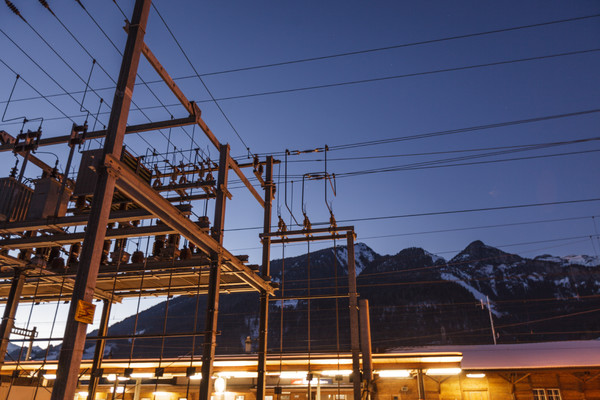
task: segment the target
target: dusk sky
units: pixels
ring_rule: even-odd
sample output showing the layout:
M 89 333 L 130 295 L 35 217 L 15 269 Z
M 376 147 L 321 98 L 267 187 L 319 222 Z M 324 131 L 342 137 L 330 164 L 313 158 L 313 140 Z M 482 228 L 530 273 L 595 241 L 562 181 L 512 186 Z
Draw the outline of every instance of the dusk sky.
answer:
M 339 225 L 355 225 L 358 240 L 382 254 L 392 254 L 414 245 L 449 259 L 475 239 L 523 256 L 584 254 L 598 255 L 600 215 L 599 159 L 600 87 L 600 4 L 594 1 L 464 2 L 264 1 L 192 2 L 155 0 L 144 40 L 190 99 L 198 102 L 204 119 L 222 143 L 230 143 L 232 155 L 247 163 L 248 150 L 262 156 L 273 153 L 282 163 L 275 167 L 275 180 L 280 183 L 274 213 L 276 223 L 278 209 L 289 226 L 291 219 L 284 202 L 284 150 L 305 150 L 329 146 L 327 171 L 336 174 L 337 197 L 328 192 Z M 36 1 L 12 0 L 27 23 L 0 4 L 0 105 L 5 115 L 0 127 L 16 137 L 22 125 L 22 117 L 32 120 L 43 116 L 43 137 L 69 134 L 72 123 L 83 123 L 88 114 L 79 108 L 89 75 L 90 82 L 83 106 L 91 112 L 87 120 L 91 130 L 107 123 L 126 37 L 123 20 L 131 15 L 134 1 L 80 1 L 48 1 L 56 17 Z M 225 245 L 237 254 L 250 254 L 252 263 L 260 262 L 259 229 L 262 223 L 262 209 L 232 175 L 233 199 L 227 206 Z M 142 57 L 137 84 L 129 124 L 135 124 L 188 115 Z M 173 146 L 167 143 L 168 130 L 141 134 L 158 152 L 195 148 L 215 160 L 219 156 L 200 130 L 190 127 L 170 131 Z M 288 157 L 288 203 L 299 221 L 301 217 L 302 174 L 324 171 L 323 152 Z M 305 184 L 306 213 L 314 224 L 328 221 L 323 181 Z M 67 146 L 39 148 L 38 156 L 53 166 L 57 154 L 61 170 L 65 168 Z M 146 155 L 149 146 L 139 136 L 129 135 L 124 142 L 133 154 Z M 6 177 L 15 161 L 11 153 L 1 153 L 0 167 Z M 286 255 L 306 253 L 306 244 L 286 247 Z M 35 178 L 41 171 L 30 165 L 25 176 Z M 38 129 L 39 120 L 25 124 L 25 129 Z M 281 247 L 272 247 L 273 258 L 281 257 Z M 205 212 L 202 202 L 193 209 L 199 216 Z M 551 205 L 516 208 L 511 206 L 560 203 Z M 21 74 L 6 110 L 17 74 Z M 474 212 L 461 211 L 509 207 Z M 73 33 L 85 50 L 68 34 Z

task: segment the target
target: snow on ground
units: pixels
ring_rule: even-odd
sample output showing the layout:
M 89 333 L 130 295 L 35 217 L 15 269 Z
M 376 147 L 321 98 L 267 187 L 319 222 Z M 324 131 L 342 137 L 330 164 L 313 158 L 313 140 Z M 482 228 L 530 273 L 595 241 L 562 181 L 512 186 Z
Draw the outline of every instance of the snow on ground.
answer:
M 461 280 L 453 274 L 445 272 L 441 272 L 441 278 L 448 281 L 454 282 L 458 284 L 470 292 L 478 300 L 486 302 L 486 295 L 469 285 L 465 282 Z M 491 311 L 494 316 L 498 317 L 502 316 L 502 313 L 496 310 L 492 302 L 490 302 Z

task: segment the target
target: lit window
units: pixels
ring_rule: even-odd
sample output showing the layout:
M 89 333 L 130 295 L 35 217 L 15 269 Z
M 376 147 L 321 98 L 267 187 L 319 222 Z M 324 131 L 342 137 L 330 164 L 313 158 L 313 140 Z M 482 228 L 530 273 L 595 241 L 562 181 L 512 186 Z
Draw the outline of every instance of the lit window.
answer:
M 534 400 L 561 400 L 561 396 L 560 391 L 559 389 L 533 389 L 533 392 Z

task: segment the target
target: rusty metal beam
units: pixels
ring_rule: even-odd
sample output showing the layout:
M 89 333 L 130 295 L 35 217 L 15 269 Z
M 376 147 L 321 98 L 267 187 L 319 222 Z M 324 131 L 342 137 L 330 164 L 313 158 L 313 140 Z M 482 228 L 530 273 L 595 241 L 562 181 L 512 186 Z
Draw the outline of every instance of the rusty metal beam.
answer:
M 21 151 L 17 153 L 23 157 L 27 156 L 27 160 L 35 165 L 41 169 L 45 172 L 49 174 L 53 172 L 53 167 L 47 164 L 43 161 L 35 156 L 30 152 Z M 5 151 L 12 151 L 14 148 L 14 144 L 16 140 L 13 136 L 4 131 L 0 131 L 0 136 L 8 143 L 0 146 L 0 152 Z M 63 175 L 57 172 L 57 179 L 61 180 L 63 179 Z M 73 185 L 73 181 L 69 179 L 68 182 Z
M 116 184 L 117 188 L 136 203 L 150 212 L 166 224 L 170 226 L 208 255 L 214 252 L 221 253 L 223 257 L 223 264 L 230 268 L 241 272 L 240 277 L 256 290 L 267 290 L 270 294 L 274 291 L 273 287 L 240 261 L 232 254 L 220 245 L 216 240 L 205 233 L 193 222 L 187 218 L 172 205 L 156 192 L 145 182 L 131 171 L 115 157 L 107 156 L 105 160 L 107 168 L 119 177 Z
M 9 255 L 0 255 L 0 260 L 2 260 L 3 264 L 23 271 L 23 275 L 30 279 L 41 279 L 44 281 L 63 285 L 70 289 L 74 289 L 75 283 L 73 276 L 62 275 L 29 263 L 27 261 L 16 258 Z M 101 299 L 109 299 L 113 298 L 113 301 L 120 302 L 123 300 L 118 296 L 113 297 L 111 293 L 94 287 L 94 298 Z M 0 279 L 5 277 L 6 272 L 0 275 Z
M 302 242 L 310 242 L 324 240 L 337 240 L 347 238 L 347 234 L 342 234 L 338 235 L 314 236 L 300 237 L 292 238 L 272 239 L 271 242 L 273 244 L 285 243 Z
M 103 250 L 103 243 L 116 181 L 106 168 L 100 168 L 97 172 L 97 181 L 87 230 L 81 253 L 81 264 L 77 276 L 67 320 L 63 342 L 60 353 L 56 380 L 52 391 L 51 400 L 73 399 L 78 382 L 78 376 L 86 338 L 87 324 L 74 320 L 79 301 L 91 302 Z M 136 0 L 130 26 L 108 124 L 103 153 L 104 157 L 111 156 L 120 158 L 141 53 L 151 2 L 150 0 Z
M 60 230 L 67 227 L 86 225 L 90 216 L 89 212 L 84 214 L 65 217 L 55 217 L 17 222 L 0 222 L 0 234 L 20 233 L 26 231 L 34 231 L 47 229 Z M 154 218 L 154 215 L 143 209 L 132 209 L 134 210 L 116 211 L 111 211 L 108 219 L 108 223 L 116 223 L 137 221 L 141 220 Z M 188 205 L 180 206 L 176 204 L 175 208 L 188 215 L 190 214 Z
M 295 235 L 310 235 L 318 233 L 325 233 L 344 232 L 353 231 L 355 227 L 351 226 L 344 226 L 342 227 L 331 227 L 314 229 L 306 230 L 296 230 L 281 232 L 263 233 L 259 234 L 259 238 L 272 237 L 283 237 Z
M 347 256 L 348 278 L 349 311 L 350 335 L 353 371 L 353 383 L 354 399 L 361 399 L 361 385 L 360 356 L 359 333 L 359 318 L 357 297 L 358 297 L 356 286 L 355 254 L 354 249 L 354 232 L 348 232 L 347 237 Z
M 0 369 L 4 362 L 10 337 L 14 323 L 17 310 L 25 280 L 24 276 L 20 270 L 15 270 L 3 316 L 0 326 Z
M 139 133 L 143 132 L 177 127 L 191 125 L 197 123 L 194 114 L 187 117 L 154 122 L 128 126 L 126 129 L 125 134 Z M 71 139 L 71 135 L 62 135 L 58 136 L 40 139 L 38 146 L 47 146 L 68 143 Z M 107 130 L 100 130 L 96 131 L 91 131 L 86 133 L 86 140 L 97 139 L 105 137 L 107 133 Z M 10 142 L 6 144 L 0 145 L 0 152 L 12 151 L 14 146 Z M 4 131 L 0 131 L 1 135 L 7 135 L 13 137 Z M 40 165 L 36 164 L 41 168 L 43 168 Z M 29 161 L 33 161 L 31 157 Z
M 222 253 L 214 250 L 210 255 L 211 259 L 210 272 L 208 286 L 205 326 L 205 331 L 202 356 L 202 365 L 201 369 L 202 377 L 200 384 L 199 395 L 199 400 L 209 400 L 212 390 L 213 363 L 215 354 L 221 278 Z M 228 144 L 220 146 L 220 151 L 219 168 L 217 186 L 217 196 L 214 214 L 214 224 L 212 232 L 212 238 L 221 246 L 223 242 L 223 233 L 226 207 L 229 164 L 229 154 L 230 148 Z
M 59 234 L 39 236 L 26 237 L 14 239 L 0 240 L 0 248 L 5 249 L 23 249 L 39 247 L 61 246 L 81 242 L 85 236 L 85 232 L 67 234 Z M 159 235 L 176 233 L 175 229 L 162 225 L 152 225 L 154 226 L 133 227 L 110 229 L 106 229 L 105 239 L 110 240 L 135 237 Z
M 265 291 L 260 292 L 259 336 L 257 393 L 257 400 L 264 400 L 266 388 L 266 364 L 267 360 L 268 328 L 269 306 L 269 294 Z M 264 205 L 263 232 L 266 235 L 270 234 L 272 217 L 272 205 L 275 189 L 273 178 L 273 157 L 268 155 L 266 167 L 266 178 L 264 182 Z M 262 259 L 262 267 L 261 272 L 263 279 L 270 281 L 270 256 L 271 240 L 268 236 L 263 240 Z

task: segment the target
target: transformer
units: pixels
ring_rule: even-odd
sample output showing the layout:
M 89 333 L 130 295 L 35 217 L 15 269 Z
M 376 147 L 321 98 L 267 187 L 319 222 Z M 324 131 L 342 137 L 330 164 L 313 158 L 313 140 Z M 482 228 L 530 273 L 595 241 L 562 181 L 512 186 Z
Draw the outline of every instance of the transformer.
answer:
M 6 178 L 0 178 L 0 221 L 13 222 L 24 220 L 27 215 L 33 192 L 31 188 L 12 177 L 8 177 Z

